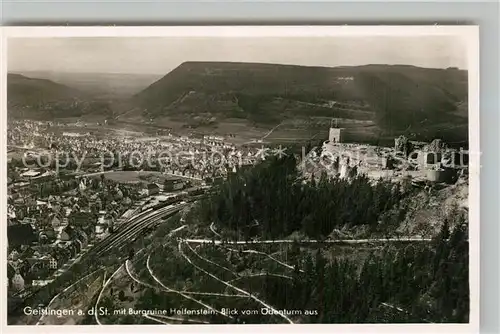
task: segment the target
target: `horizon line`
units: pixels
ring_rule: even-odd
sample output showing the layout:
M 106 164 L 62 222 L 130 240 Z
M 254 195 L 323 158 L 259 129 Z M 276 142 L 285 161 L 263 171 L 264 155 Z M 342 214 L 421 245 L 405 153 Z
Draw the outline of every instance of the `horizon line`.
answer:
M 268 65 L 289 66 L 315 68 L 323 68 L 328 69 L 356 67 L 375 66 L 398 66 L 413 67 L 422 69 L 437 70 L 442 70 L 453 69 L 461 71 L 468 71 L 468 69 L 457 66 L 439 67 L 428 67 L 405 63 L 395 63 L 391 64 L 387 63 L 370 63 L 354 65 L 339 65 L 335 66 L 315 65 L 308 65 L 285 63 L 279 63 L 261 62 L 253 61 L 249 62 L 245 61 L 214 61 L 192 60 L 188 60 L 180 63 L 167 72 L 112 72 L 86 71 L 67 71 L 63 70 L 59 71 L 55 70 L 45 70 L 41 69 L 35 70 L 21 70 L 17 69 L 13 70 L 7 69 L 6 73 L 14 73 L 18 74 L 24 72 L 45 72 L 50 73 L 73 74 L 98 74 L 121 75 L 165 75 L 169 73 L 184 64 L 189 63 L 221 63 L 244 64 L 255 64 Z

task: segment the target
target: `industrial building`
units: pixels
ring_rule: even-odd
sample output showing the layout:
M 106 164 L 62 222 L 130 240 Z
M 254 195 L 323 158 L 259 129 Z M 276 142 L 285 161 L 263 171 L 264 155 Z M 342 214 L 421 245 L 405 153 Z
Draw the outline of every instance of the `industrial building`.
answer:
M 160 191 L 159 186 L 153 183 L 148 183 L 148 184 L 144 186 L 145 187 L 141 190 L 141 194 L 144 196 L 150 196 L 158 194 Z
M 169 178 L 165 180 L 164 187 L 164 191 L 165 191 L 169 192 L 183 189 L 185 185 L 185 182 L 180 178 Z

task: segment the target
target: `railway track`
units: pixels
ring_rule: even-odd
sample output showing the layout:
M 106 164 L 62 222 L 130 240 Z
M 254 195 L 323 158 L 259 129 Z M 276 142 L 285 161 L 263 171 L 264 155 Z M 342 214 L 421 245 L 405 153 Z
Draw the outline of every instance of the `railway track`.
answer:
M 180 204 L 174 207 L 162 208 L 155 210 L 150 209 L 142 212 L 135 216 L 130 218 L 126 221 L 112 234 L 98 243 L 91 249 L 87 253 L 83 255 L 79 262 L 79 265 L 83 265 L 94 262 L 100 257 L 111 251 L 124 245 L 128 242 L 136 238 L 145 230 L 152 227 L 165 217 L 176 213 L 186 207 L 189 204 Z M 29 300 L 37 295 L 42 290 L 33 290 L 35 291 L 26 292 L 24 299 L 26 301 L 30 304 Z M 72 284 L 70 281 L 66 284 Z M 32 306 L 35 308 L 38 304 Z
M 133 218 L 113 234 L 105 239 L 106 243 L 104 244 L 98 244 L 99 248 L 91 250 L 95 252 L 95 256 L 103 255 L 107 252 L 112 250 L 114 247 L 118 247 L 140 235 L 141 232 L 153 226 L 166 216 L 171 215 L 183 209 L 188 204 L 181 204 L 171 208 L 163 208 L 153 211 L 144 212 Z

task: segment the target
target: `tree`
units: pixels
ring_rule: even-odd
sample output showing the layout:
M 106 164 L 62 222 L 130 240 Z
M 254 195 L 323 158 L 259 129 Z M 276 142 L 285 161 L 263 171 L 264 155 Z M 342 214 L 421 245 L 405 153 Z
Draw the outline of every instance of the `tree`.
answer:
M 118 297 L 120 301 L 124 301 L 125 299 L 125 292 L 122 290 L 120 290 L 118 296 Z
M 135 250 L 132 248 L 129 250 L 128 259 L 131 260 L 133 259 L 135 254 Z

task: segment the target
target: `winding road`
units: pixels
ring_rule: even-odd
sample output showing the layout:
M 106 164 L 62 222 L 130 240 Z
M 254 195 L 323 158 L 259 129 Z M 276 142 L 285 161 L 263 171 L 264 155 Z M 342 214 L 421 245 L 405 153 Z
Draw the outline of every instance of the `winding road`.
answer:
M 209 272 L 204 269 L 193 263 L 191 259 L 183 252 L 182 247 L 183 241 L 179 239 L 178 248 L 179 252 L 192 266 L 225 285 L 254 300 L 265 307 L 271 310 L 275 314 L 285 319 L 288 323 L 293 324 L 294 322 L 289 318 L 285 315 L 279 312 L 274 308 L 265 302 L 253 295 L 248 292 L 233 285 L 221 279 Z
M 327 240 L 292 240 L 288 239 L 276 240 L 261 240 L 239 241 L 226 241 L 207 239 L 184 239 L 187 243 L 208 244 L 212 244 L 219 245 L 224 244 L 231 245 L 274 244 L 291 244 L 295 243 L 302 244 L 316 244 L 318 243 L 344 245 L 361 244 L 386 243 L 403 243 L 426 242 L 430 242 L 434 239 L 428 238 L 376 238 L 374 239 L 349 239 Z

